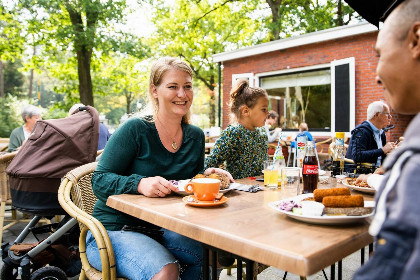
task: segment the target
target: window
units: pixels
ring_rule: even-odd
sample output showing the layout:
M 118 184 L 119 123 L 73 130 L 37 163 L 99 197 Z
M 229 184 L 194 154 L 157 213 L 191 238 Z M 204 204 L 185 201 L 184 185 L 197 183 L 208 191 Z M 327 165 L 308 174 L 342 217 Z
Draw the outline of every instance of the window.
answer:
M 298 129 L 300 122 L 306 122 L 311 131 L 330 131 L 331 125 L 331 70 L 328 68 L 309 71 L 272 76 L 262 77 L 260 81 L 262 87 L 266 89 L 270 99 L 271 109 L 279 113 L 279 126 L 286 130 L 291 130 Z

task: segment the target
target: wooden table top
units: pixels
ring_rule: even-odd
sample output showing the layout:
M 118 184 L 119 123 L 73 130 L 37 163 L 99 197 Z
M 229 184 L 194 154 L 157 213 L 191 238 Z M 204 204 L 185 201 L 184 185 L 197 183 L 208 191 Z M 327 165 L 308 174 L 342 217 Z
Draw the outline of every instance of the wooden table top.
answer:
M 224 195 L 229 199 L 225 204 L 215 207 L 202 208 L 185 205 L 181 196 L 173 195 L 163 198 L 149 198 L 139 195 L 115 195 L 108 198 L 107 205 L 120 211 L 189 237 L 209 245 L 228 251 L 245 258 L 282 269 L 295 274 L 303 276 L 311 275 L 336 262 L 371 243 L 373 239 L 368 232 L 368 223 L 364 221 L 360 223 L 349 225 L 333 226 L 315 225 L 297 221 L 270 208 L 267 203 L 283 199 L 280 191 L 267 190 L 251 193 L 232 190 Z M 236 182 L 252 184 L 257 183 L 248 179 L 241 179 Z M 366 200 L 373 200 L 373 195 L 365 195 Z M 322 189 L 327 186 L 319 184 Z

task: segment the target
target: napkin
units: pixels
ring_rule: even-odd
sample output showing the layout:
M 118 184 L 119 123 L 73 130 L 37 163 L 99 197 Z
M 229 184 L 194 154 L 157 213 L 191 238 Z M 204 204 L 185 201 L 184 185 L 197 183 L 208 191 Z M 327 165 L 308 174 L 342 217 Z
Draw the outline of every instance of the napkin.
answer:
M 248 192 L 254 193 L 259 191 L 263 190 L 263 188 L 257 184 L 255 185 L 248 185 L 237 183 L 231 183 L 230 185 L 230 189 L 231 189 Z

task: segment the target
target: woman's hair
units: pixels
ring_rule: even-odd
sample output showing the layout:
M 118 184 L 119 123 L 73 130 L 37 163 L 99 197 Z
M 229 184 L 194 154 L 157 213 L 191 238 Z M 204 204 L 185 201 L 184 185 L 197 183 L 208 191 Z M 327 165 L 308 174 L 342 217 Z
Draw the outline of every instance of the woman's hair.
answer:
M 231 99 L 230 103 L 231 111 L 236 120 L 239 120 L 241 116 L 241 110 L 243 106 L 247 106 L 249 108 L 253 108 L 257 102 L 259 98 L 263 97 L 268 98 L 268 96 L 265 90 L 261 88 L 255 87 L 249 87 L 248 81 L 244 79 L 241 79 L 236 82 L 230 93 Z
M 39 108 L 33 105 L 27 105 L 23 107 L 21 114 L 21 116 L 24 122 L 26 123 L 26 117 L 32 118 L 32 116 L 36 115 L 40 115 L 41 117 L 42 112 L 43 111 Z
M 150 101 L 153 107 L 154 115 L 156 115 L 159 108 L 158 99 L 154 98 L 152 94 L 152 85 L 156 86 L 156 87 L 160 85 L 162 81 L 163 75 L 168 71 L 174 69 L 183 71 L 190 75 L 191 78 L 193 78 L 193 71 L 189 65 L 185 62 L 177 58 L 171 57 L 162 57 L 155 61 L 152 66 L 150 75 L 149 86 L 149 93 Z M 190 111 L 183 117 L 182 122 L 189 123 Z

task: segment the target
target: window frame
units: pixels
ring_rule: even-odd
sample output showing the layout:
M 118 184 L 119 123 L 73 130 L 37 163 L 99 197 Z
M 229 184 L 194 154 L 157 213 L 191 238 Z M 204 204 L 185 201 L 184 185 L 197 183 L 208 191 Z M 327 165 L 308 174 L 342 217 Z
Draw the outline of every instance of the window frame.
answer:
M 309 66 L 294 68 L 286 67 L 286 69 L 267 72 L 258 73 L 254 75 L 255 87 L 259 87 L 261 83 L 261 79 L 265 77 L 297 73 L 325 69 L 330 67 L 331 73 L 331 126 L 330 131 L 311 131 L 312 136 L 325 136 L 329 137 L 335 135 L 335 119 L 336 81 L 335 70 L 337 66 L 348 64 L 349 66 L 349 107 L 349 124 L 350 130 L 345 132 L 346 136 L 350 136 L 350 132 L 354 129 L 355 125 L 355 60 L 353 56 L 348 58 L 331 61 L 330 63 L 313 65 Z M 295 134 L 296 130 L 288 130 L 283 133 L 286 134 Z M 249 74 L 249 73 L 242 74 L 232 74 L 232 82 L 234 76 L 237 77 Z

